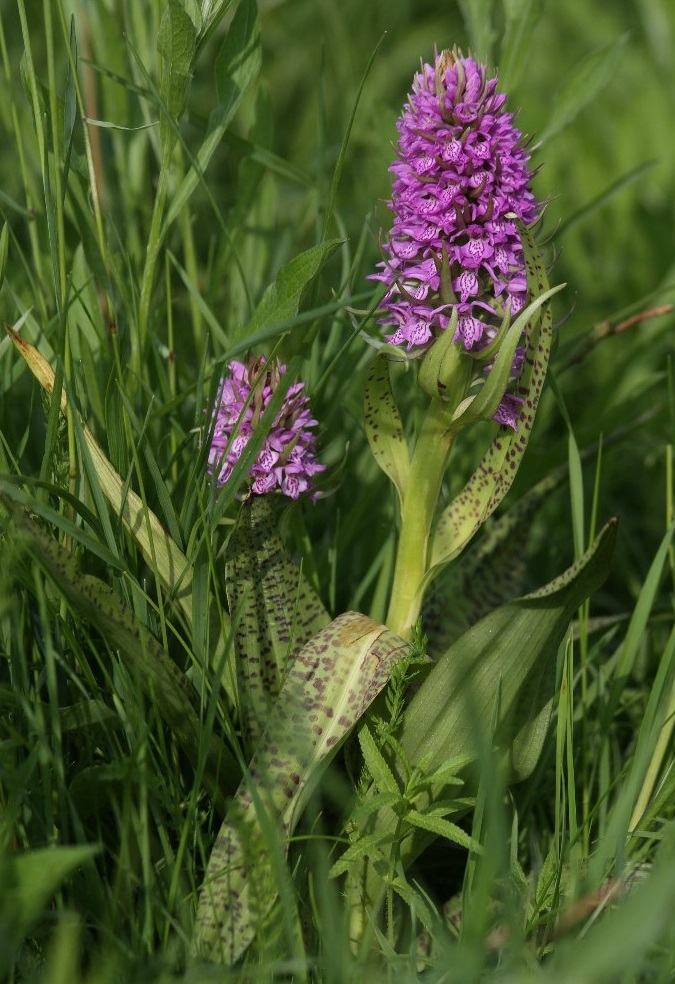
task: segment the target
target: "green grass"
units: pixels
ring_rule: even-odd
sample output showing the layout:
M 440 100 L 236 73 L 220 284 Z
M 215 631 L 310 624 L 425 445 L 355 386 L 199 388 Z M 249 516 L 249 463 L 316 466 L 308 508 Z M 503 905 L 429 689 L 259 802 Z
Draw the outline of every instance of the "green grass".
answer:
M 340 981 L 661 982 L 675 975 L 673 715 L 675 707 L 672 328 L 675 159 L 672 149 L 675 11 L 669 0 L 568 2 L 290 0 L 246 5 L 219 1 L 7 0 L 0 9 L 0 317 L 40 352 L 55 374 L 55 392 L 69 397 L 66 414 L 45 394 L 8 338 L 0 340 L 0 981 L 85 982 L 273 980 Z M 549 200 L 545 224 L 557 251 L 550 281 L 569 285 L 554 301 L 559 341 L 532 440 L 504 509 L 539 488 L 488 578 L 475 552 L 449 584 L 459 621 L 475 602 L 471 582 L 496 586 L 498 604 L 545 584 L 580 557 L 609 516 L 619 516 L 620 533 L 609 578 L 583 607 L 558 654 L 554 715 L 532 776 L 510 787 L 483 729 L 471 796 L 458 823 L 483 849 L 470 852 L 439 837 L 418 859 L 387 920 L 370 922 L 360 951 L 351 948 L 346 884 L 328 874 L 348 836 L 344 828 L 365 745 L 351 739 L 311 794 L 286 859 L 267 829 L 278 900 L 242 969 L 212 968 L 188 957 L 198 894 L 216 835 L 246 759 L 231 693 L 232 639 L 222 553 L 238 509 L 233 486 L 217 493 L 205 475 L 204 421 L 225 363 L 249 349 L 278 353 L 305 378 L 320 427 L 329 496 L 287 510 L 279 521 L 285 544 L 331 616 L 354 609 L 384 621 L 394 555 L 397 500 L 369 454 L 361 407 L 370 349 L 355 330 L 375 298 L 366 276 L 377 262 L 396 120 L 420 59 L 456 44 L 497 66 L 522 130 L 535 134 L 538 195 Z M 445 494 L 460 488 L 480 455 L 485 432 L 480 426 L 457 447 Z M 91 435 L 121 478 L 119 488 L 102 474 Z M 22 533 L 16 505 L 27 508 L 39 533 Z M 213 14 L 198 37 L 185 10 Z M 417 410 L 396 378 L 409 429 Z M 617 333 L 603 328 L 658 309 Z M 47 563 L 44 540 L 62 549 Z M 174 669 L 152 676 L 159 659 Z

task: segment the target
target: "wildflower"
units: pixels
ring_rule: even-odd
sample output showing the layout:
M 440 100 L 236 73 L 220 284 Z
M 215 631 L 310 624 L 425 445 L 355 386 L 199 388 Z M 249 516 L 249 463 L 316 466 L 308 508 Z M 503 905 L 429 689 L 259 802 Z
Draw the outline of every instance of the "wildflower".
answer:
M 487 78 L 486 68 L 456 51 L 443 51 L 431 64 L 423 64 L 413 83 L 413 90 L 397 124 L 399 135 L 397 158 L 390 169 L 394 176 L 390 206 L 394 214 L 393 226 L 384 247 L 385 258 L 371 279 L 382 281 L 388 288 L 380 306 L 383 316 L 379 323 L 392 329 L 385 337 L 413 357 L 422 356 L 449 325 L 455 310 L 457 315 L 454 339 L 475 355 L 492 341 L 507 312 L 512 317 L 527 304 L 527 285 L 523 252 L 516 220 L 530 227 L 542 214 L 530 188 L 531 173 L 519 130 L 513 125 L 513 115 L 505 110 L 506 96 L 497 92 L 497 77 Z M 513 398 L 504 402 L 495 419 L 515 427 L 517 401 Z M 514 376 L 524 353 L 519 349 L 514 364 Z
M 229 373 L 221 382 L 216 405 L 213 412 L 214 426 L 208 457 L 208 470 L 217 476 L 217 485 L 224 485 L 259 423 L 286 368 L 276 360 L 269 363 L 261 356 L 250 360 L 246 364 L 236 361 L 230 362 Z M 291 386 L 257 457 L 248 474 L 250 492 L 260 495 L 277 490 L 293 499 L 314 489 L 312 477 L 326 468 L 315 459 L 315 436 L 311 429 L 317 425 L 311 414 L 303 383 L 296 383 Z

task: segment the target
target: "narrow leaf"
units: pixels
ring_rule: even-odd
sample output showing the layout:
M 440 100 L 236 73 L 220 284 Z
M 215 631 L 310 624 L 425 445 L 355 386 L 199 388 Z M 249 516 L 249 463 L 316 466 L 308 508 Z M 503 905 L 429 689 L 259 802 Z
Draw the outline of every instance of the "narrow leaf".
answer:
M 260 71 L 261 63 L 260 33 L 255 0 L 242 0 L 238 7 L 231 25 L 216 59 L 215 71 L 218 105 L 210 116 L 206 136 L 199 149 L 192 165 L 172 199 L 165 221 L 165 230 L 173 223 L 200 182 L 211 158 L 220 143 L 246 92 Z M 202 10 L 204 21 L 208 19 Z
M 389 362 L 385 355 L 378 355 L 370 365 L 366 378 L 364 397 L 364 421 L 366 434 L 370 448 L 376 462 L 396 487 L 401 505 L 405 494 L 410 468 L 410 457 L 399 411 L 397 407 L 391 385 Z
M 480 853 L 481 847 L 463 829 L 456 824 L 441 817 L 430 814 L 423 814 L 416 810 L 410 810 L 405 815 L 406 823 L 444 838 L 474 852 Z
M 377 788 L 380 793 L 389 793 L 400 794 L 398 783 L 377 745 L 365 722 L 359 732 L 359 741 L 365 765 Z
M 512 92 L 518 84 L 531 49 L 530 42 L 535 28 L 543 11 L 544 0 L 504 0 L 503 6 L 506 24 L 501 45 L 499 61 L 499 74 L 502 91 Z

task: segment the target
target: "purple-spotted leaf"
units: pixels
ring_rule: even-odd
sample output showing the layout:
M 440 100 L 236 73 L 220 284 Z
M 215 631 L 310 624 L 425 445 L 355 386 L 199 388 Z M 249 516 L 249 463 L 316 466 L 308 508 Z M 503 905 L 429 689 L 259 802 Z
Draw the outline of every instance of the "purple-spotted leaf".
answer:
M 279 496 L 254 496 L 244 502 L 227 546 L 225 571 L 228 602 L 235 628 L 235 649 L 239 712 L 246 740 L 252 749 L 257 745 L 279 693 L 287 668 L 303 646 L 330 622 L 330 618 L 317 594 L 288 556 L 278 531 Z
M 524 331 L 531 332 L 538 330 L 541 307 L 546 304 L 553 295 L 563 289 L 564 285 L 558 285 L 537 296 L 532 302 L 514 321 L 502 339 L 493 366 L 477 394 L 467 399 L 458 409 L 454 416 L 451 431 L 454 435 L 478 420 L 491 421 L 505 393 L 512 370 L 515 353 Z
M 496 715 L 495 741 L 506 760 L 512 782 L 529 776 L 539 757 L 549 725 L 554 693 L 557 652 L 576 610 L 608 575 L 618 527 L 614 519 L 607 524 L 584 556 L 561 576 L 538 591 L 512 601 L 492 611 L 456 640 L 429 670 L 405 711 L 399 744 L 410 769 L 422 764 L 431 772 L 450 757 L 475 756 L 478 745 L 476 728 L 482 728 Z M 381 902 L 385 886 L 381 875 L 366 857 L 359 871 L 352 872 L 355 910 L 374 911 Z M 400 818 L 385 806 L 375 819 L 373 833 L 379 832 L 383 840 L 394 835 Z M 401 843 L 400 859 L 405 869 L 430 839 L 422 833 Z
M 371 364 L 367 372 L 364 396 L 364 420 L 367 439 L 376 462 L 396 487 L 401 505 L 405 494 L 410 467 L 410 457 L 399 411 L 396 404 L 391 384 L 389 362 L 385 355 L 378 355 Z
M 502 428 L 464 488 L 442 513 L 434 534 L 430 568 L 427 578 L 427 584 L 444 565 L 457 556 L 502 500 L 511 486 L 529 439 L 548 364 L 553 336 L 551 306 L 547 303 L 534 311 L 525 332 L 525 356 L 516 394 L 524 399 L 515 430 Z M 550 296 L 546 272 L 541 255 L 528 229 L 519 225 L 527 274 L 529 297 L 536 298 Z
M 395 665 L 407 650 L 407 643 L 373 620 L 355 612 L 347 612 L 334 620 L 307 643 L 292 663 L 251 766 L 248 779 L 242 783 L 216 839 L 200 895 L 193 945 L 194 955 L 213 961 L 234 964 L 246 950 L 276 899 L 278 881 L 274 873 L 275 857 L 286 851 L 290 837 L 320 767 L 324 766 L 387 682 Z

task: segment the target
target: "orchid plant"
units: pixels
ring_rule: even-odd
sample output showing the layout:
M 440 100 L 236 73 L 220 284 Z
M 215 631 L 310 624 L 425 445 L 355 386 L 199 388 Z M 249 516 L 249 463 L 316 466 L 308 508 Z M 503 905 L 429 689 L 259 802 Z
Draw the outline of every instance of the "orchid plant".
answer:
M 544 211 L 533 192 L 529 153 L 495 77 L 479 62 L 455 50 L 442 52 L 418 71 L 400 120 L 390 200 L 393 224 L 380 238 L 382 259 L 370 277 L 377 285 L 375 325 L 359 325 L 372 351 L 365 374 L 363 420 L 373 458 L 397 491 L 399 521 L 385 625 L 361 612 L 330 612 L 308 577 L 288 554 L 278 526 L 281 507 L 331 510 L 331 483 L 338 480 L 321 461 L 322 423 L 313 417 L 304 383 L 275 355 L 252 351 L 247 361 L 231 361 L 217 387 L 214 407 L 205 417 L 202 441 L 214 517 L 235 510 L 224 546 L 224 581 L 228 610 L 218 612 L 219 642 L 206 672 L 237 738 L 215 741 L 200 754 L 196 690 L 148 629 L 140 626 L 118 598 L 95 577 L 78 578 L 74 562 L 3 492 L 3 506 L 64 593 L 110 638 L 148 690 L 183 747 L 223 821 L 204 873 L 192 942 L 193 956 L 232 965 L 254 950 L 278 906 L 276 871 L 322 772 L 340 749 L 360 762 L 346 819 L 340 822 L 331 876 L 344 879 L 353 947 L 370 947 L 384 911 L 389 942 L 394 946 L 408 909 L 431 921 L 430 905 L 408 880 L 409 867 L 432 837 L 446 837 L 475 856 L 482 847 L 457 821 L 474 807 L 479 740 L 496 749 L 511 782 L 527 777 L 539 757 L 549 724 L 556 676 L 556 654 L 575 611 L 606 576 L 614 538 L 613 525 L 604 529 L 584 558 L 554 582 L 521 599 L 501 596 L 460 635 L 449 631 L 453 598 L 443 596 L 446 572 L 505 498 L 527 446 L 543 385 L 553 338 L 550 286 L 534 233 Z M 121 479 L 60 388 L 61 409 L 86 446 L 86 463 L 146 556 L 153 558 L 172 601 L 193 631 L 212 615 L 194 607 L 192 565 L 174 538 Z M 474 472 L 448 502 L 446 481 L 457 436 L 481 423 L 492 435 Z M 7 325 L 8 333 L 47 393 L 55 392 L 54 373 L 39 353 Z M 418 427 L 400 413 L 397 386 L 415 387 L 420 410 Z M 295 267 L 296 299 L 319 268 L 316 254 L 307 255 Z

